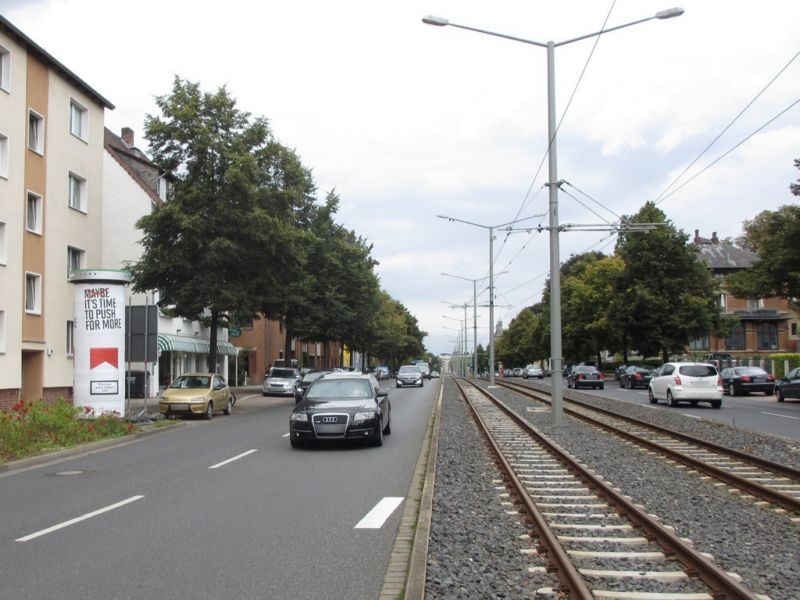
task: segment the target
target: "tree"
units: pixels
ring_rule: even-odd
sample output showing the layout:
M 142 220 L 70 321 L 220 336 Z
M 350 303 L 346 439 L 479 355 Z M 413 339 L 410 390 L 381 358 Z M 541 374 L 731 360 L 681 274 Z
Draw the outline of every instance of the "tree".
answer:
M 243 318 L 256 318 L 258 305 L 254 292 L 254 282 L 279 282 L 291 268 L 295 233 L 278 212 L 263 201 L 272 179 L 270 171 L 277 148 L 266 121 L 239 110 L 224 86 L 213 93 L 203 93 L 198 85 L 175 77 L 171 94 L 156 98 L 161 116 L 147 115 L 144 134 L 149 143 L 153 161 L 167 171 L 174 180 L 169 200 L 157 206 L 152 213 L 141 218 L 137 225 L 142 231 L 144 252 L 139 260 L 129 265 L 133 275 L 134 291 L 159 290 L 160 305 L 187 319 L 206 319 L 211 333 L 208 366 L 210 371 L 216 371 L 217 327 L 227 325 L 228 315 L 235 310 Z
M 702 335 L 715 334 L 722 331 L 722 324 L 716 302 L 718 291 L 709 270 L 698 260 L 696 248 L 688 242 L 688 236 L 675 228 L 653 202 L 649 202 L 629 221 L 663 224 L 649 233 L 620 233 L 615 252 L 626 266 L 615 282 L 615 295 L 618 300 L 614 315 L 614 321 L 628 339 L 631 346 L 646 357 L 661 353 L 666 363 L 671 352 L 683 351 L 691 339 Z

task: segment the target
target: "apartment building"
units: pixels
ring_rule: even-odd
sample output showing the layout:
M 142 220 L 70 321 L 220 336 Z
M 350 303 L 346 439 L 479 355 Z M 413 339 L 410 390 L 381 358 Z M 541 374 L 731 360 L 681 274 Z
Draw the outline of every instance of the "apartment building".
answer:
M 0 15 L 0 408 L 12 405 L 20 399 L 71 397 L 73 376 L 73 289 L 67 278 L 71 269 L 101 266 L 101 248 L 103 169 L 104 110 L 115 106 Z

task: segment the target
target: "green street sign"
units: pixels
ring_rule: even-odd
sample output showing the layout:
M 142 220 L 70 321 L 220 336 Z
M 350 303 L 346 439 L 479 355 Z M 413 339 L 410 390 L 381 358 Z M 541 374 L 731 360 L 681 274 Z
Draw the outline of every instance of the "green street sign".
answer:
M 234 328 L 229 328 L 229 337 L 240 337 L 241 335 L 241 328 L 237 327 L 232 327 Z

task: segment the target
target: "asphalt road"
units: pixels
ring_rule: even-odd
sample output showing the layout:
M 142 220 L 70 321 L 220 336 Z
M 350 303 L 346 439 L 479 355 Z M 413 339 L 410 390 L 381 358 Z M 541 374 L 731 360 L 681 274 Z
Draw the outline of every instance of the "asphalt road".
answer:
M 752 394 L 745 396 L 723 396 L 721 409 L 712 409 L 708 403 L 701 403 L 694 407 L 685 402 L 676 408 L 669 407 L 662 401 L 655 405 L 649 403 L 647 389 L 630 390 L 620 387 L 614 379 L 606 379 L 604 390 L 580 389 L 581 393 L 593 394 L 650 407 L 656 410 L 677 411 L 690 417 L 707 419 L 745 430 L 771 434 L 793 439 L 800 440 L 800 400 L 788 400 L 783 403 L 777 403 L 775 395 Z M 549 386 L 550 378 L 542 380 L 528 380 Z M 520 378 L 511 378 L 512 382 L 519 383 L 525 382 Z
M 206 599 L 373 599 L 379 595 L 406 496 L 439 385 L 433 382 L 420 389 L 391 389 L 392 431 L 380 448 L 341 444 L 298 450 L 291 449 L 286 435 L 293 399 L 239 398 L 234 414 L 201 421 L 102 452 L 0 477 L 0 599 Z M 389 505 L 368 528 L 356 528 L 375 506 Z

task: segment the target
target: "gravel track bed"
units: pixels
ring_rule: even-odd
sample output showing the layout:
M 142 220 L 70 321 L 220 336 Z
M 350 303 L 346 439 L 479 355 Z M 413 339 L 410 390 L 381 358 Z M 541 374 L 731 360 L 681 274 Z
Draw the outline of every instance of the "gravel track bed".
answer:
M 738 573 L 754 592 L 767 595 L 773 600 L 800 600 L 800 525 L 791 523 L 787 516 L 774 513 L 689 472 L 566 416 L 560 427 L 550 425 L 550 412 L 526 412 L 531 403 L 500 387 L 492 391 L 524 415 L 539 431 L 574 455 L 675 529 L 678 535 L 690 539 L 699 550 L 710 553 L 725 570 Z M 539 557 L 522 555 L 522 549 L 533 547 L 533 542 L 517 539 L 526 529 L 517 516 L 505 513 L 510 507 L 501 505 L 496 480 L 501 476 L 491 460 L 486 445 L 451 381 L 445 382 L 427 570 L 426 599 L 541 598 L 535 590 L 556 585 L 547 575 L 527 572 L 529 567 L 543 565 Z M 593 398 L 593 402 L 725 445 L 756 453 L 775 461 L 797 465 L 800 448 L 791 440 L 756 434 L 690 418 L 664 410 L 654 410 L 625 403 Z M 624 563 L 633 570 L 648 568 L 641 560 Z

